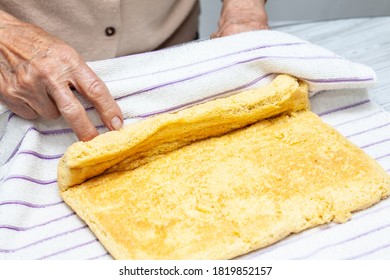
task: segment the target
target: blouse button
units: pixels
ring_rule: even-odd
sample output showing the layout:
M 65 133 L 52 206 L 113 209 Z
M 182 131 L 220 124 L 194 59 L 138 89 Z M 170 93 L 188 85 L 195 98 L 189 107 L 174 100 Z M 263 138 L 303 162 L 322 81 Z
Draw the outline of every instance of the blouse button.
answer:
M 107 36 L 112 36 L 114 35 L 116 31 L 114 27 L 107 27 L 105 30 L 106 37 Z

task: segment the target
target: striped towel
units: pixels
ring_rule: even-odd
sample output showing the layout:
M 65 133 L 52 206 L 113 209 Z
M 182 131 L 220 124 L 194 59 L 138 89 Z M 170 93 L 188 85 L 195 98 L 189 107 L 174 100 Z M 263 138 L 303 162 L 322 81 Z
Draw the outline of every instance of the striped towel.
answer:
M 367 88 L 375 83 L 375 74 L 370 68 L 346 60 L 325 49 L 287 34 L 275 31 L 256 31 L 229 37 L 191 43 L 159 51 L 91 63 L 89 64 L 105 82 L 122 109 L 127 123 L 136 122 L 156 114 L 173 111 L 214 98 L 233 94 L 241 90 L 260 86 L 269 83 L 277 73 L 287 73 L 308 81 L 311 97 L 312 109 L 344 135 L 363 149 L 389 171 L 390 165 L 390 114 L 368 100 Z M 60 198 L 56 181 L 56 169 L 59 159 L 68 147 L 77 140 L 73 133 L 62 119 L 54 121 L 26 121 L 0 106 L 0 259 L 111 259 L 109 255 L 84 223 Z M 388 199 L 367 210 L 354 214 L 350 222 L 340 225 L 326 225 L 291 236 L 274 245 L 241 257 L 243 258 L 301 259 L 308 258 L 328 258 L 337 259 L 360 258 L 381 258 L 390 256 L 390 200 Z M 102 133 L 106 131 L 94 109 L 87 101 L 78 96 L 92 120 Z

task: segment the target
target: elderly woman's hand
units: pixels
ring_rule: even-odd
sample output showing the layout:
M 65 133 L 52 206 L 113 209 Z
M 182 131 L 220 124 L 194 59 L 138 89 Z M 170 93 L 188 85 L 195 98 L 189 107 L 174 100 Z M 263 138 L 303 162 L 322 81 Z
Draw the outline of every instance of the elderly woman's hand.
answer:
M 122 128 L 123 117 L 120 109 L 110 94 L 106 86 L 86 64 L 81 56 L 72 48 L 59 39 L 50 35 L 37 26 L 22 22 L 0 10 L 0 102 L 4 103 L 11 111 L 26 119 L 34 119 L 41 116 L 47 119 L 54 119 L 62 115 L 74 131 L 79 139 L 85 141 L 93 138 L 99 133 L 89 119 L 84 109 L 72 92 L 71 88 L 74 88 L 90 101 L 97 110 L 104 124 L 111 130 L 116 130 Z
M 218 23 L 218 31 L 212 34 L 211 38 L 221 37 L 239 33 L 254 30 L 268 29 L 268 19 L 267 14 L 265 10 L 265 0 L 224 0 L 220 19 Z

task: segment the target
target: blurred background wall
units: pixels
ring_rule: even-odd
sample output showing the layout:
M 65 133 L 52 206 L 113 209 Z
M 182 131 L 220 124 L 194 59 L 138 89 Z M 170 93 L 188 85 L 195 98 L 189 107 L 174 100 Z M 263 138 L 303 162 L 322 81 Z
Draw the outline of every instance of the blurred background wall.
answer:
M 302 21 L 325 20 L 341 18 L 359 17 L 380 16 L 390 15 L 390 0 L 268 0 L 266 7 L 268 13 L 271 26 L 277 26 L 287 24 L 296 21 Z M 212 32 L 216 31 L 218 21 L 222 4 L 220 0 L 201 0 L 200 35 L 201 38 L 208 38 Z

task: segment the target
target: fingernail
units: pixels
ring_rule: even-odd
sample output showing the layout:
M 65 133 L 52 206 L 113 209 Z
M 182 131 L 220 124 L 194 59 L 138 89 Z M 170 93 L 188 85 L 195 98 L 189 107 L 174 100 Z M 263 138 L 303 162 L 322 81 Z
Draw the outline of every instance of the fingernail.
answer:
M 116 116 L 117 117 L 114 117 L 111 121 L 111 126 L 112 126 L 114 130 L 120 130 L 122 128 L 123 124 L 120 118 Z

